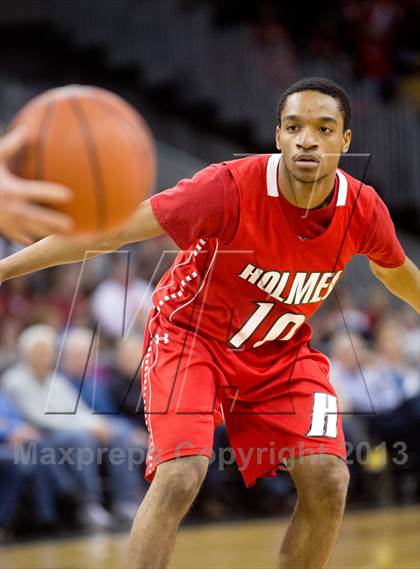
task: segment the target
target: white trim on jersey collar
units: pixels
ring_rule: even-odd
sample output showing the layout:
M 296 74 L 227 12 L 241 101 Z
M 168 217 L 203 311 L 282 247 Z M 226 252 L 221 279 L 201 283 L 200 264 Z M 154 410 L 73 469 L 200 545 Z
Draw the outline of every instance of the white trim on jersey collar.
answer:
M 279 162 L 281 158 L 281 153 L 277 153 L 270 156 L 267 163 L 266 174 L 267 194 L 272 197 L 279 197 L 278 185 L 277 182 L 277 171 Z M 347 179 L 341 171 L 338 168 L 336 172 L 338 177 L 339 183 L 336 207 L 343 206 L 346 204 L 348 188 L 348 183 Z
M 348 183 L 347 179 L 342 172 L 338 169 L 337 170 L 337 174 L 339 181 L 338 195 L 337 198 L 336 207 L 343 206 L 346 204 L 346 201 L 348 189 Z
M 277 154 L 272 154 L 269 158 L 267 164 L 266 174 L 267 192 L 268 195 L 274 197 L 279 197 L 277 181 L 277 171 L 279 160 L 280 162 L 281 154 L 279 153 Z

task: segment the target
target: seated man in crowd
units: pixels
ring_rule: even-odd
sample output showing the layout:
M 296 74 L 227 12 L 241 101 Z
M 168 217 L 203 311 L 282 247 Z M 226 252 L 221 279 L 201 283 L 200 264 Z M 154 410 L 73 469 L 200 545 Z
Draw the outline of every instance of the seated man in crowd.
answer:
M 147 446 L 148 433 L 144 419 L 144 403 L 142 398 L 141 385 L 140 368 L 142 356 L 142 338 L 137 335 L 131 335 L 126 338 L 121 339 L 118 343 L 116 349 L 115 365 L 109 370 L 107 381 L 109 388 L 109 392 L 115 407 L 120 410 L 121 416 L 129 418 L 135 423 L 137 428 L 143 433 L 143 443 Z
M 131 418 L 122 415 L 120 409 L 121 405 L 114 402 L 110 394 L 106 380 L 100 377 L 97 355 L 97 343 L 95 339 L 93 330 L 85 328 L 73 328 L 68 331 L 63 339 L 63 344 L 62 358 L 60 362 L 61 371 L 71 382 L 83 402 L 97 418 L 104 422 L 108 431 L 108 445 L 120 449 L 122 453 L 121 462 L 115 463 L 108 460 L 106 464 L 114 499 L 113 510 L 120 518 L 134 519 L 139 502 L 145 494 L 146 484 L 143 476 L 137 464 L 129 464 L 128 455 L 131 449 L 133 462 L 139 463 L 145 460 L 147 444 L 147 432 L 141 420 L 139 427 Z M 125 383 L 120 384 L 120 400 L 122 403 L 126 390 Z M 140 344 L 136 343 L 138 355 Z
M 23 331 L 19 339 L 19 349 L 21 361 L 7 370 L 3 376 L 3 388 L 25 419 L 42 432 L 44 445 L 52 449 L 67 449 L 70 455 L 61 461 L 58 455 L 56 460 L 51 460 L 53 467 L 60 470 L 59 477 L 61 481 L 71 481 L 79 494 L 80 503 L 79 520 L 85 525 L 98 528 L 107 528 L 113 526 L 113 518 L 102 505 L 102 489 L 98 466 L 97 446 L 110 443 L 111 433 L 109 425 L 103 418 L 93 415 L 82 401 L 78 402 L 78 393 L 71 384 L 62 374 L 54 372 L 57 337 L 55 330 L 47 325 L 35 325 Z

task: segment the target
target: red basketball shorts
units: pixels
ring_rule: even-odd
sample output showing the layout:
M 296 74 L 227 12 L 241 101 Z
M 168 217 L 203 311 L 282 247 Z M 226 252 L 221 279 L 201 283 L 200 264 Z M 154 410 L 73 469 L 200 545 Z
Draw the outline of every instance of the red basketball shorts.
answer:
M 252 350 L 236 350 L 223 343 L 174 325 L 154 309 L 150 315 L 144 341 L 144 356 L 142 364 L 142 387 L 145 409 L 145 419 L 150 435 L 145 479 L 152 481 L 158 464 L 179 457 L 202 455 L 214 460 L 213 442 L 215 425 L 223 417 L 237 464 L 247 486 L 252 486 L 258 477 L 275 476 L 277 470 L 299 457 L 310 454 L 334 454 L 346 460 L 346 449 L 335 391 L 329 380 L 330 368 L 328 358 L 307 343 L 293 345 L 288 342 L 287 350 L 274 341 Z

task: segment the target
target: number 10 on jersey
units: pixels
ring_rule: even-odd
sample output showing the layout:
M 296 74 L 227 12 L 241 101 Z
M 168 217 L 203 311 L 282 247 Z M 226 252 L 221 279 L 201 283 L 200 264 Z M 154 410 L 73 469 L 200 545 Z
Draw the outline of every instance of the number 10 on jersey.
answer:
M 305 315 L 301 314 L 285 313 L 278 318 L 262 340 L 256 342 L 253 346 L 255 348 L 260 346 L 266 342 L 278 339 L 282 341 L 286 341 L 293 337 L 296 331 L 302 324 L 305 320 Z M 264 302 L 256 302 L 257 308 L 250 317 L 238 331 L 229 339 L 229 344 L 236 348 L 240 348 L 251 336 L 268 316 L 276 303 Z M 281 336 L 289 326 L 291 326 L 282 338 Z

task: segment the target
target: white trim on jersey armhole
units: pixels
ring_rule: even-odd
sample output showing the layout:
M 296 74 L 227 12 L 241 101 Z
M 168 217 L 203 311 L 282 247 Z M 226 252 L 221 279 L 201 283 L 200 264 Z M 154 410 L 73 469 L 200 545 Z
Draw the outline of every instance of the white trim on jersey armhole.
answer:
M 277 179 L 277 171 L 279 160 L 280 162 L 281 154 L 277 153 L 271 155 L 267 162 L 266 175 L 267 190 L 267 194 L 272 197 L 279 197 Z
M 338 169 L 337 170 L 337 175 L 339 180 L 339 184 L 337 200 L 336 207 L 343 206 L 346 204 L 347 195 L 348 191 L 348 183 L 347 179 L 343 173 Z

